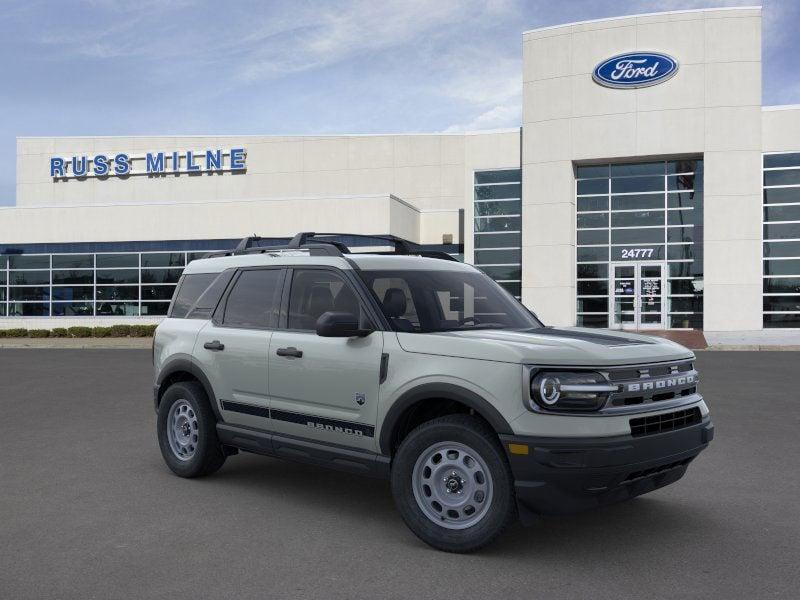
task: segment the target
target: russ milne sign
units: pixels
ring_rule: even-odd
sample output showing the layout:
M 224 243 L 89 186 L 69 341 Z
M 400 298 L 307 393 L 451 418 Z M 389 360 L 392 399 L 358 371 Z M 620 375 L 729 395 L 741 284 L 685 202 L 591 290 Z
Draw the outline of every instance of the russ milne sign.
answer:
M 665 54 L 652 52 L 633 52 L 614 56 L 602 62 L 595 67 L 593 74 L 594 81 L 600 85 L 612 88 L 639 88 L 655 85 L 663 82 L 675 75 L 678 69 L 678 62 L 673 58 Z
M 233 148 L 229 150 L 211 149 L 198 152 L 193 151 L 151 152 L 140 155 L 130 155 L 126 153 L 117 153 L 112 155 L 98 154 L 92 156 L 50 157 L 50 176 L 55 179 L 102 177 L 122 177 L 132 175 L 152 175 L 228 172 L 241 172 L 246 170 L 246 148 Z

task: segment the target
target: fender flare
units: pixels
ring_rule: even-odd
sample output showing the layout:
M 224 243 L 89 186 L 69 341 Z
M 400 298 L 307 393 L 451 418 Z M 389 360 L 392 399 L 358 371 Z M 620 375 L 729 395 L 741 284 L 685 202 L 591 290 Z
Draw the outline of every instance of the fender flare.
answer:
M 403 393 L 392 405 L 382 422 L 379 442 L 380 452 L 387 456 L 391 455 L 392 450 L 391 444 L 394 431 L 402 416 L 408 408 L 420 401 L 430 398 L 443 399 L 456 401 L 472 409 L 486 420 L 498 434 L 513 434 L 513 430 L 507 421 L 493 405 L 477 393 L 457 385 L 446 383 L 426 383 L 413 388 Z
M 187 372 L 198 380 L 203 387 L 209 400 L 213 412 L 218 422 L 224 422 L 219 410 L 217 399 L 210 381 L 203 371 L 193 362 L 189 356 L 184 355 L 175 357 L 169 360 L 159 373 L 156 380 L 156 410 L 158 410 L 158 405 L 164 390 L 161 389 L 163 382 L 171 375 L 178 372 Z

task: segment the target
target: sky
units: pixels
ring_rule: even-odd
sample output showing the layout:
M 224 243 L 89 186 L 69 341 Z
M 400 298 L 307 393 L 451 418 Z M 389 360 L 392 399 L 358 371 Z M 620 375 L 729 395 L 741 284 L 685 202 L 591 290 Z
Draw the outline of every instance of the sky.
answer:
M 753 0 L 445 0 L 241 1 L 140 0 L 133 2 L 102 0 L 0 0 L 0 206 L 15 203 L 16 136 L 305 134 L 432 132 L 507 128 L 521 125 L 522 32 L 533 28 L 596 18 L 679 9 L 756 4 Z M 800 104 L 800 77 L 796 59 L 800 54 L 800 0 L 764 0 L 763 104 Z

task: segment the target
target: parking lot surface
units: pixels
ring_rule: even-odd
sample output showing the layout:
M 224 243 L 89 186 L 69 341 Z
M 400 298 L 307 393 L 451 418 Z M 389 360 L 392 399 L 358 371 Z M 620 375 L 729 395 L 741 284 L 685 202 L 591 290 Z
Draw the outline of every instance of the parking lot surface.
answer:
M 156 445 L 149 350 L 21 350 L 1 349 L 0 360 L 3 388 L 0 400 L 0 598 L 326 598 L 504 598 L 509 600 L 527 598 L 799 598 L 800 590 L 800 393 L 793 381 L 800 369 L 800 354 L 793 352 L 700 353 L 701 390 L 711 407 L 717 437 L 678 483 L 627 503 L 580 515 L 543 519 L 531 528 L 515 528 L 486 550 L 470 556 L 445 554 L 428 548 L 408 531 L 396 512 L 386 482 L 245 454 L 232 457 L 215 476 L 192 481 L 175 477 L 165 468 Z

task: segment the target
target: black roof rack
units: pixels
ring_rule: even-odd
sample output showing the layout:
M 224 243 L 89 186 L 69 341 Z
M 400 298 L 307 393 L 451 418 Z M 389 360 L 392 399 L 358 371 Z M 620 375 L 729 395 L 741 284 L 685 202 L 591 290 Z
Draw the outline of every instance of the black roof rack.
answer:
M 388 252 L 378 252 L 374 254 L 389 255 L 412 255 L 454 261 L 458 260 L 444 252 L 432 250 L 426 250 L 417 244 L 396 236 L 379 234 L 373 235 L 341 233 L 331 233 L 299 232 L 284 245 L 258 246 L 257 243 L 265 239 L 256 235 L 243 238 L 233 250 L 209 253 L 206 258 L 247 254 L 278 252 L 290 250 L 307 250 L 312 255 L 344 256 L 346 254 L 353 254 L 348 246 L 337 240 L 324 238 L 338 237 L 359 238 L 367 240 L 378 240 L 388 242 L 393 246 L 393 250 Z

